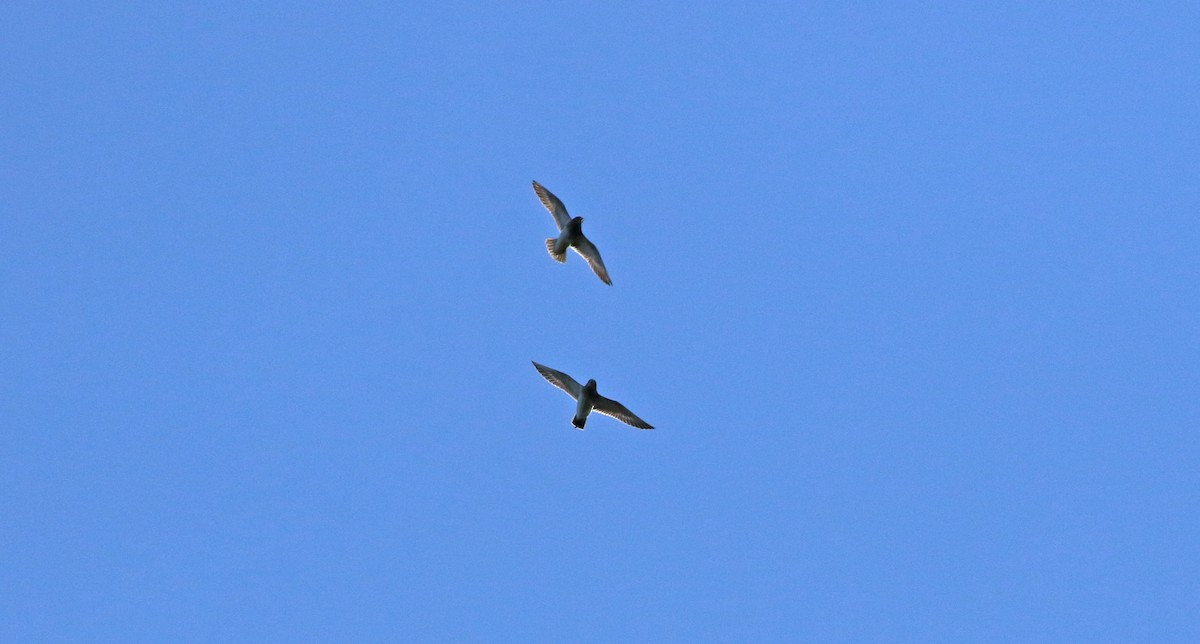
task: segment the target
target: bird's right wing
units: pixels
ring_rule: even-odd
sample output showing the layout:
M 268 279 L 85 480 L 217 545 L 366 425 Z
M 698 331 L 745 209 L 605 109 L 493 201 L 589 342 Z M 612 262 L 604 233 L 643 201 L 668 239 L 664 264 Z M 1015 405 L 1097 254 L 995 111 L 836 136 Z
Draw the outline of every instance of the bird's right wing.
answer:
M 535 192 L 545 207 L 552 215 L 559 230 L 561 230 L 569 223 L 571 219 L 563 203 L 558 198 L 536 181 L 532 181 L 532 185 Z
M 568 375 L 535 362 L 533 364 L 539 373 L 552 384 L 561 389 L 577 400 L 582 390 L 581 385 Z
M 593 410 L 597 412 L 614 418 L 622 422 L 639 429 L 648 430 L 655 428 L 634 414 L 619 402 L 598 395 Z
M 585 259 L 598 277 L 605 283 L 611 286 L 612 282 L 607 270 L 596 246 L 584 236 L 580 235 L 579 239 L 575 243 L 572 247 L 579 255 Z

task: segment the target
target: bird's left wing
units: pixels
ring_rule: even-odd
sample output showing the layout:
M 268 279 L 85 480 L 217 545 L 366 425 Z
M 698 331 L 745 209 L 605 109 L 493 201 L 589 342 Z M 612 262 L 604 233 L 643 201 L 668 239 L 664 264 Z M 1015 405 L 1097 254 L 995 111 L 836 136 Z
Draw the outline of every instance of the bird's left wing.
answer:
M 634 414 L 619 402 L 598 395 L 593 410 L 597 412 L 614 418 L 622 422 L 639 429 L 648 430 L 655 428 Z
M 570 222 L 571 218 L 566 209 L 562 201 L 536 181 L 532 181 L 532 186 L 540 200 L 553 217 L 559 230 L 561 230 Z
M 580 384 L 568 375 L 564 373 L 545 366 L 535 362 L 533 364 L 539 373 L 552 384 L 566 392 L 574 398 L 578 399 L 582 388 Z

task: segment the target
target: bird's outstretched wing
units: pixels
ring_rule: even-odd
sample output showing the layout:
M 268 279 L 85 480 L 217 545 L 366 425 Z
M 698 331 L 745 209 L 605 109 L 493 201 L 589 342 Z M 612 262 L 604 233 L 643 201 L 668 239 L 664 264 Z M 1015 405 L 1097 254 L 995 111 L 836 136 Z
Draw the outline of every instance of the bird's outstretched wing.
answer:
M 539 373 L 552 384 L 566 392 L 574 398 L 578 399 L 582 389 L 581 385 L 568 375 L 535 362 L 533 364 Z
M 594 411 L 614 418 L 622 422 L 639 429 L 648 430 L 655 428 L 631 412 L 619 402 L 598 395 L 593 408 Z
M 611 286 L 612 282 L 598 250 L 595 245 L 586 238 L 581 235 L 579 239 L 572 247 L 579 255 L 585 259 L 599 278 L 605 283 Z
M 571 218 L 561 200 L 536 181 L 532 181 L 532 186 L 540 200 L 546 208 L 552 215 L 559 230 L 561 230 L 570 222 Z

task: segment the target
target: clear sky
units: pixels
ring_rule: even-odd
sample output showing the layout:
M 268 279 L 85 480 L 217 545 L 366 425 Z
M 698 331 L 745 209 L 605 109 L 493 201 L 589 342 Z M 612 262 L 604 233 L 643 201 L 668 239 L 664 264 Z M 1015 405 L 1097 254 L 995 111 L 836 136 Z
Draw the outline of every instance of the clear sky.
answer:
M 5 2 L 0 18 L 0 641 L 508 640 L 1197 641 L 1200 637 L 1200 77 L 1196 3 L 687 3 L 643 3 L 107 3 Z M 615 286 L 604 286 L 575 254 L 559 266 L 543 247 L 555 226 L 529 186 L 534 178 L 559 195 L 603 253 Z M 588 380 L 657 427 L 646 433 L 596 415 L 582 433 L 570 427 L 573 403 L 534 372 L 531 359 Z

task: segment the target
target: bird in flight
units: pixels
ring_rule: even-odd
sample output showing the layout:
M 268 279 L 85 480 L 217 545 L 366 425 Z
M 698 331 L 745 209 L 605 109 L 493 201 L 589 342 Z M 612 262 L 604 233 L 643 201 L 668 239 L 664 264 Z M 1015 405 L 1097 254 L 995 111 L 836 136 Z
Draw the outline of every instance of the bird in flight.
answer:
M 552 215 L 560 232 L 557 238 L 546 239 L 546 247 L 552 257 L 560 263 L 565 263 L 567 248 L 573 249 L 588 262 L 594 272 L 603 282 L 611 286 L 612 282 L 598 250 L 594 244 L 584 236 L 581 228 L 584 217 L 571 217 L 561 200 L 536 181 L 532 181 L 533 188 L 542 203 Z
M 576 399 L 576 412 L 571 424 L 583 431 L 589 412 L 594 411 L 612 417 L 638 429 L 650 430 L 655 428 L 631 412 L 622 404 L 598 394 L 595 380 L 591 379 L 583 386 L 566 374 L 533 361 L 536 369 L 544 378 Z

